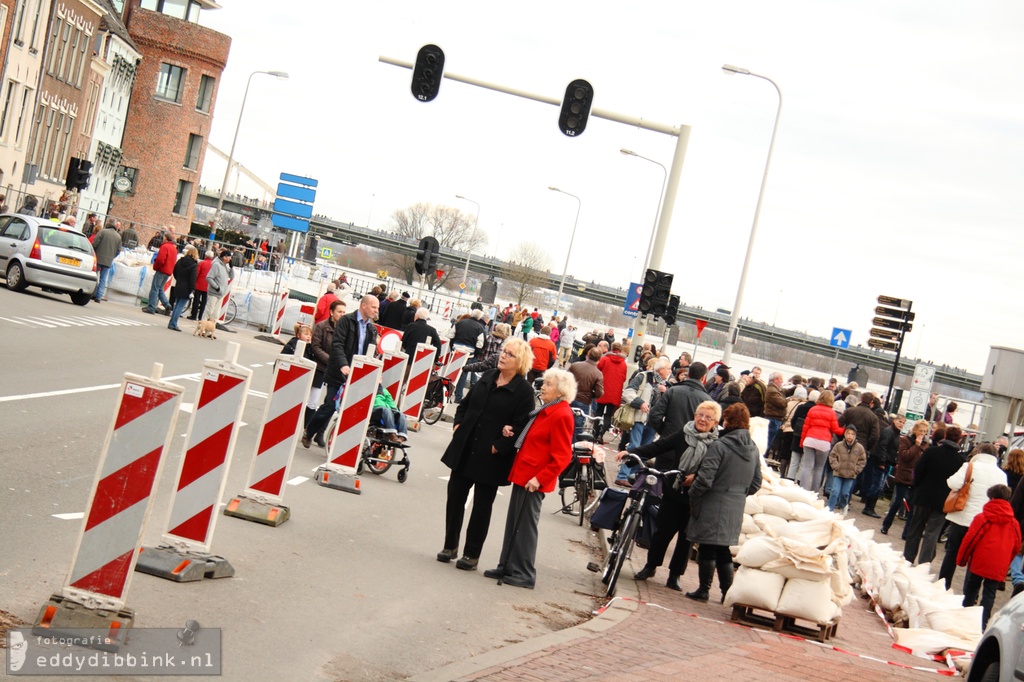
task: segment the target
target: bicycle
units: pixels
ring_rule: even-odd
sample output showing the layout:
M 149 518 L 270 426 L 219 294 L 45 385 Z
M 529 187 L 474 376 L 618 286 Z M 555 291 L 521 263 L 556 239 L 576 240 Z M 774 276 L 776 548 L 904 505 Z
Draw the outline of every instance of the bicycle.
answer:
M 596 490 L 594 457 L 599 456 L 595 449 L 595 439 L 593 433 L 594 424 L 600 418 L 591 417 L 578 408 L 573 408 L 573 413 L 578 417 L 582 417 L 585 421 L 583 430 L 573 443 L 573 459 L 570 465 L 574 470 L 572 487 L 560 487 L 560 496 L 563 506 L 556 513 L 560 512 L 573 516 L 578 516 L 579 526 L 583 525 L 585 516 L 594 510 L 599 500 Z
M 592 562 L 586 566 L 589 570 L 602 573 L 601 581 L 606 585 L 605 598 L 613 597 L 621 570 L 625 562 L 630 556 L 649 501 L 660 498 L 663 485 L 670 484 L 682 473 L 678 470 L 660 471 L 645 466 L 640 458 L 632 454 L 627 454 L 625 459 L 632 460 L 640 467 L 634 475 L 635 484 L 629 494 L 630 502 L 623 512 L 617 528 L 609 539 L 611 546 L 603 566 Z
M 445 403 L 450 400 L 453 389 L 453 382 L 449 378 L 436 374 L 428 381 L 428 387 L 423 401 L 422 420 L 427 424 L 432 425 L 439 421 L 443 413 Z

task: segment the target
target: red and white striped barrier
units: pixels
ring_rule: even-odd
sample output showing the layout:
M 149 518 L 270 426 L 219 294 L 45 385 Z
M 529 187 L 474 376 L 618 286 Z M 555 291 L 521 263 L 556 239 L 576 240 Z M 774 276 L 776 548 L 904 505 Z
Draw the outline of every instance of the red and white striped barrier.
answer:
M 300 306 L 300 321 L 313 326 L 316 307 L 315 304 L 307 303 L 302 303 Z
M 283 323 L 283 319 L 289 294 L 288 290 L 284 290 L 280 295 L 278 299 L 276 308 L 275 319 L 272 330 L 272 335 L 276 337 L 280 336 Z
M 162 365 L 156 363 L 150 377 L 125 374 L 113 420 L 105 440 L 83 524 L 67 578 L 60 593 L 53 595 L 41 610 L 37 627 L 58 631 L 62 629 L 109 626 L 111 630 L 132 624 L 134 615 L 130 610 L 122 611 L 146 523 L 151 511 L 154 491 L 174 432 L 174 427 L 184 391 L 182 387 L 161 381 Z
M 383 386 L 396 401 L 401 394 L 405 372 L 408 362 L 408 355 L 400 350 L 389 351 L 385 349 L 382 353 L 383 368 L 381 382 Z
M 448 379 L 452 382 L 452 387 L 456 386 L 463 367 L 466 365 L 472 353 L 472 351 L 460 346 L 453 347 L 453 349 L 442 371 L 442 376 Z
M 327 463 L 316 471 L 316 480 L 321 485 L 360 494 L 359 480 L 356 471 L 364 441 L 383 364 L 372 357 L 373 349 L 369 349 L 367 355 L 354 357 L 350 366 L 350 372 L 343 392 L 340 414 L 332 439 L 328 444 Z
M 305 342 L 299 340 L 294 356 L 279 356 L 275 364 L 271 391 L 262 419 L 255 452 L 250 467 L 245 492 L 228 503 L 224 514 L 275 526 L 280 525 L 290 517 L 290 510 L 282 505 L 284 490 L 303 419 L 303 411 L 317 365 L 304 358 Z
M 420 343 L 416 348 L 408 379 L 404 385 L 399 403 L 401 411 L 406 417 L 409 428 L 415 429 L 418 424 L 422 410 L 423 402 L 437 349 L 431 345 Z
M 224 559 L 208 556 L 217 518 L 216 512 L 221 499 L 253 371 L 237 363 L 239 344 L 229 342 L 224 360 L 207 360 L 204 365 L 196 401 L 191 417 L 172 495 L 166 530 L 162 536 L 163 545 L 154 549 L 147 548 L 136 566 L 136 570 L 178 581 L 200 580 L 204 577 L 228 577 L 235 572 Z M 182 566 L 183 558 L 191 561 L 190 565 Z
M 219 315 L 217 321 L 222 324 L 225 321 L 226 317 L 227 308 L 232 292 L 231 284 L 233 280 L 229 279 L 228 284 L 227 291 L 220 302 Z

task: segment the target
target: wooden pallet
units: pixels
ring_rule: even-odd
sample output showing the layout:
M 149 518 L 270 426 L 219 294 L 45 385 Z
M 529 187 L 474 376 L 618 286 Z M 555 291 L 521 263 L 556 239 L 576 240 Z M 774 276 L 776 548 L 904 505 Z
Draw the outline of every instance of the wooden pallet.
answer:
M 774 631 L 793 634 L 823 642 L 836 636 L 839 618 L 827 623 L 817 623 L 804 618 L 779 613 L 758 607 L 734 603 L 731 616 L 731 621 L 753 626 L 770 628 Z

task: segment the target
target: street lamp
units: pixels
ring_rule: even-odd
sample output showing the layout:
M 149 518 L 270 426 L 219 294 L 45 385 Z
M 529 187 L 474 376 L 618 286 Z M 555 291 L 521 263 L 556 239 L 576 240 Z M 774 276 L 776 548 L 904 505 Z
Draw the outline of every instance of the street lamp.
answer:
M 556 308 L 560 306 L 565 283 L 567 275 L 567 270 L 572 249 L 579 216 L 581 208 L 581 201 L 579 197 L 570 193 L 553 186 L 548 186 L 549 190 L 565 194 L 574 198 L 578 201 L 578 206 L 566 258 L 562 276 L 560 282 L 556 303 Z M 555 314 L 557 316 L 557 308 Z
M 259 74 L 264 74 L 271 75 L 281 80 L 285 80 L 289 77 L 286 72 L 276 71 L 254 71 L 249 76 L 244 94 L 237 121 L 233 140 L 228 157 L 226 170 L 220 191 L 214 218 L 214 226 L 215 230 L 220 227 L 220 223 L 225 193 L 233 163 L 234 154 L 249 88 L 253 76 Z
M 735 302 L 732 313 L 727 337 L 725 342 L 722 362 L 727 365 L 730 363 L 732 349 L 738 337 L 738 323 L 747 274 L 751 258 L 770 165 L 782 107 L 782 94 L 777 84 L 771 79 L 742 68 L 726 64 L 722 68 L 725 73 L 730 74 L 748 75 L 768 81 L 774 86 L 778 94 L 778 107 L 757 202 L 746 253 Z
M 641 285 L 647 271 L 651 266 L 655 238 L 658 230 L 668 176 L 668 171 L 663 164 L 655 160 L 638 154 L 634 151 L 623 148 L 619 152 L 624 155 L 642 159 L 658 165 L 663 171 L 663 186 L 659 198 L 658 206 L 654 220 L 654 224 L 648 246 L 645 252 L 645 257 L 641 274 Z M 646 316 L 639 314 L 631 326 L 633 343 L 638 348 L 642 346 L 647 325 Z M 660 268 L 660 254 L 658 255 L 658 263 Z
M 461 300 L 464 289 L 468 287 L 468 273 L 471 255 L 471 250 L 474 243 L 478 224 L 480 209 L 480 203 L 461 195 L 456 195 L 456 198 L 476 204 L 476 212 L 473 229 L 467 249 L 467 256 L 462 281 L 464 287 L 460 287 L 459 296 L 459 300 Z

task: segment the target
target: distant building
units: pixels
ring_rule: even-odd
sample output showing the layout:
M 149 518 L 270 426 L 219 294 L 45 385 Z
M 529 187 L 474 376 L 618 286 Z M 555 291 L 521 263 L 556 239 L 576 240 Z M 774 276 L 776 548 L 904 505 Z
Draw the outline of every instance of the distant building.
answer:
M 123 18 L 131 40 L 142 54 L 132 93 L 109 212 L 124 222 L 133 222 L 150 227 L 170 227 L 181 233 L 188 233 L 211 125 L 217 89 L 230 49 L 230 37 L 197 24 L 201 10 L 220 9 L 213 0 L 129 0 L 123 6 Z

